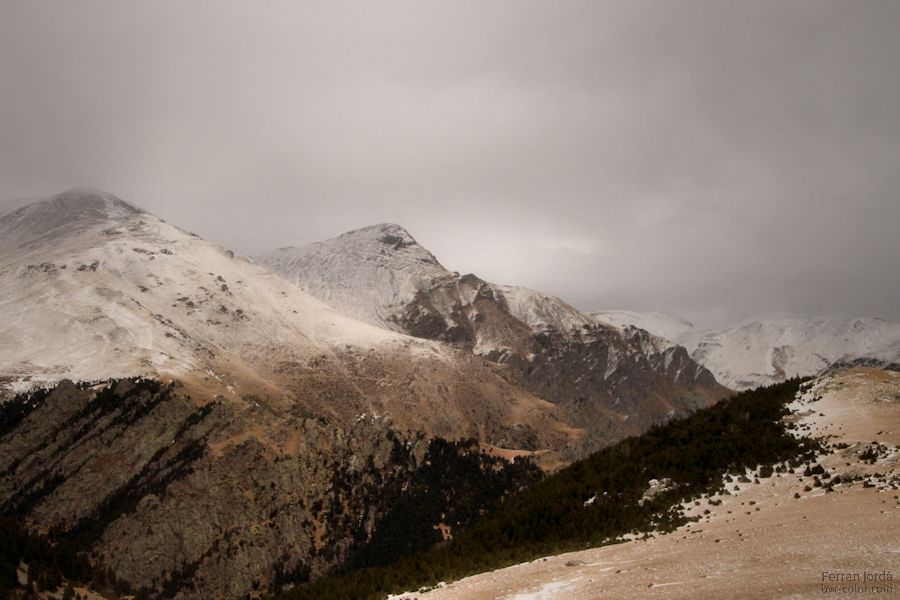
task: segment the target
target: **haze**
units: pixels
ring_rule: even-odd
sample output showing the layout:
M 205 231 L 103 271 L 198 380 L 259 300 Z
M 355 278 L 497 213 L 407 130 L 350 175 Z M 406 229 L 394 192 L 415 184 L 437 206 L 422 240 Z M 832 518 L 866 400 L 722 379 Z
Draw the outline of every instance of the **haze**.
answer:
M 252 2 L 0 2 L 0 200 L 48 196 L 81 184 L 103 189 L 242 255 L 318 241 L 373 223 L 400 223 L 448 269 L 555 294 L 581 310 L 660 310 L 715 328 L 766 316 L 878 317 L 900 322 L 900 46 L 900 4 L 893 2 L 762 1 L 742 2 Z

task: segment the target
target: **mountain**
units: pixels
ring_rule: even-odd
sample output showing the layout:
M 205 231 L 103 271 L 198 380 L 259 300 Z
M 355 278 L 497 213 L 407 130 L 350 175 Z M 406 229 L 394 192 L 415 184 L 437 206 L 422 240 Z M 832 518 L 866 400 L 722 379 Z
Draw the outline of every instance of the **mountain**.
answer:
M 733 389 L 742 390 L 782 381 L 792 376 L 814 376 L 829 370 L 859 365 L 888 369 L 900 369 L 900 324 L 872 318 L 841 319 L 833 318 L 816 318 L 765 320 L 721 331 L 700 329 L 681 319 L 660 313 L 646 313 L 623 311 L 602 311 L 591 314 L 598 319 L 613 324 L 639 327 L 687 348 L 692 358 L 709 369 L 721 383 Z
M 496 456 L 532 455 L 549 462 L 583 456 L 593 448 L 710 403 L 726 393 L 678 347 L 635 328 L 609 328 L 550 297 L 451 274 L 409 296 L 406 270 L 361 268 L 357 275 L 339 274 L 338 266 L 356 264 L 356 256 L 335 257 L 333 302 L 352 293 L 352 282 L 371 274 L 370 293 L 397 299 L 399 308 L 348 316 L 265 268 L 171 225 L 111 194 L 78 188 L 43 200 L 19 202 L 0 219 L 0 513 L 89 555 L 94 563 L 156 598 L 236 598 L 272 592 L 349 564 L 367 565 L 391 552 L 412 552 L 439 542 L 535 478 L 532 466 Z M 388 230 L 376 233 L 371 248 L 410 257 L 424 272 L 444 271 L 408 238 Z
M 669 471 L 696 463 L 698 437 L 679 436 L 673 425 L 631 441 L 631 458 L 638 453 L 638 444 L 660 433 L 682 443 L 665 445 L 669 460 L 655 464 L 648 453 L 646 470 L 636 469 L 610 487 L 620 493 L 603 495 L 590 479 L 610 471 L 576 465 L 551 481 L 562 489 L 550 490 L 551 479 L 534 487 L 516 501 L 516 511 L 501 510 L 486 519 L 486 525 L 503 517 L 516 524 L 492 537 L 481 535 L 480 540 L 500 547 L 491 562 L 472 569 L 475 560 L 453 564 L 454 556 L 471 557 L 471 553 L 432 553 L 435 575 L 418 563 L 418 577 L 408 575 L 403 590 L 393 590 L 396 600 L 439 600 L 641 598 L 704 600 L 715 598 L 810 600 L 854 589 L 856 594 L 889 597 L 897 592 L 891 576 L 900 569 L 896 530 L 900 519 L 898 449 L 900 442 L 900 404 L 885 398 L 900 398 L 900 373 L 857 367 L 807 382 L 789 405 L 788 434 L 814 436 L 823 442 L 802 439 L 800 456 L 778 460 L 772 456 L 746 465 L 733 464 L 710 477 L 711 485 L 700 493 L 696 486 L 680 486 L 678 476 Z M 648 505 L 667 496 L 649 526 L 615 536 L 613 543 L 584 543 L 598 528 L 572 526 L 612 501 L 619 505 L 600 519 L 601 526 L 621 526 L 623 514 L 634 504 Z M 742 451 L 724 460 L 747 460 L 748 454 L 775 450 L 755 439 L 761 430 L 781 423 L 775 418 L 739 433 L 726 428 L 716 437 L 749 440 Z M 319 595 L 302 595 L 302 589 L 279 596 L 279 600 L 314 597 L 318 600 L 344 597 L 330 590 L 318 585 Z M 776 393 L 772 388 L 750 391 L 753 407 L 768 403 Z M 673 531 L 664 525 L 665 510 L 678 511 L 684 518 Z M 518 542 L 509 550 L 496 540 L 509 530 Z M 528 496 L 544 496 L 532 505 L 540 508 L 529 515 L 523 505 Z M 530 537 L 548 541 L 532 553 L 524 550 Z M 748 581 L 766 582 L 765 589 L 747 589 Z M 710 453 L 707 469 L 726 453 Z M 628 495 L 629 476 L 634 478 L 637 489 Z M 396 578 L 384 577 L 389 583 L 406 574 L 397 567 Z M 508 565 L 514 552 L 519 552 L 518 564 Z M 355 598 L 378 598 L 375 594 L 360 593 Z M 695 416 L 714 422 L 706 411 Z M 562 555 L 554 547 L 574 550 Z M 709 413 L 728 406 L 722 402 Z M 553 514 L 557 527 L 547 524 Z M 456 576 L 481 571 L 477 576 Z M 346 580 L 343 590 L 353 589 Z
M 111 195 L 91 190 L 74 190 L 28 204 L 0 216 L 0 438 L 0 512 L 85 552 L 135 587 L 151 589 L 157 597 L 236 598 L 255 592 L 275 592 L 286 582 L 321 576 L 397 527 L 393 506 L 414 501 L 414 475 L 437 462 L 442 440 L 476 439 L 450 452 L 450 472 L 458 468 L 453 457 L 481 473 L 496 473 L 505 481 L 483 493 L 459 483 L 441 485 L 446 494 L 428 504 L 440 514 L 458 514 L 461 492 L 468 489 L 467 514 L 477 514 L 516 488 L 521 467 L 479 454 L 479 443 L 503 447 L 509 455 L 560 452 L 581 433 L 562 419 L 557 408 L 507 380 L 496 365 L 441 343 L 411 337 L 348 318 L 265 269 L 171 225 Z M 426 531 L 418 539 L 433 543 L 438 520 L 404 525 Z
M 684 416 L 729 394 L 718 384 L 710 373 L 689 358 L 685 349 L 633 327 L 616 328 L 578 311 L 557 298 L 523 288 L 488 283 L 475 276 L 448 271 L 400 225 L 384 224 L 353 231 L 328 241 L 255 255 L 252 259 L 346 315 L 383 328 L 424 339 L 439 341 L 501 365 L 510 381 L 555 404 L 569 424 L 584 431 L 577 446 L 570 446 L 568 457 L 574 458 L 677 416 Z
M 513 463 L 481 453 L 477 441 L 452 442 L 402 434 L 368 418 L 342 428 L 302 414 L 279 414 L 249 401 L 243 405 L 223 399 L 200 405 L 181 385 L 143 379 L 123 379 L 82 386 L 64 380 L 54 388 L 0 404 L 0 509 L 3 515 L 47 535 L 55 544 L 89 554 L 95 572 L 112 572 L 122 585 L 120 594 L 141 590 L 143 598 L 245 598 L 250 594 L 269 593 L 322 576 L 350 561 L 372 561 L 372 545 L 388 548 L 377 557 L 401 557 L 441 542 L 441 527 L 451 535 L 507 497 L 540 478 L 537 467 L 521 461 Z M 94 582 L 97 590 L 113 585 Z
M 0 377 L 9 391 L 63 379 L 87 381 L 140 375 L 181 381 L 200 397 L 253 398 L 275 410 L 300 410 L 346 425 L 363 416 L 385 420 L 395 427 L 449 437 L 475 436 L 486 442 L 513 447 L 547 448 L 565 444 L 569 428 L 555 418 L 555 408 L 506 382 L 484 363 L 446 346 L 391 332 L 350 319 L 250 261 L 176 228 L 111 195 L 83 190 L 74 190 L 0 216 L 0 283 L 5 293 L 0 309 Z

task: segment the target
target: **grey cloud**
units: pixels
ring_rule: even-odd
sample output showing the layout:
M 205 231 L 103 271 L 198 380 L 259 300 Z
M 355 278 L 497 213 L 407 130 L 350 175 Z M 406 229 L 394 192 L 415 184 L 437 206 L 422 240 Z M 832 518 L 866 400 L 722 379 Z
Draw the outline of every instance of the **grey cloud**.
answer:
M 176 224 L 244 254 L 315 241 L 380 221 L 402 223 L 449 268 L 553 293 L 583 309 L 619 308 L 661 310 L 718 326 L 762 314 L 876 316 L 900 321 L 898 285 L 900 150 L 900 59 L 894 33 L 900 25 L 900 8 L 889 2 L 517 2 L 420 3 L 156 2 L 0 3 L 0 115 L 0 199 L 48 195 L 78 184 L 105 188 Z

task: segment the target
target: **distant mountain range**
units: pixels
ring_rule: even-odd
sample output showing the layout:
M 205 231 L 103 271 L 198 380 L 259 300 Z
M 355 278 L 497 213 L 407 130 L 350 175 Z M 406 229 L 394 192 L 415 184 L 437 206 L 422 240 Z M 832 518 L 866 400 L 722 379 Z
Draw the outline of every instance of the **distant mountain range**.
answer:
M 866 366 L 900 371 L 900 324 L 873 318 L 842 319 L 834 318 L 813 318 L 765 320 L 721 331 L 696 328 L 683 319 L 656 312 L 602 311 L 591 314 L 596 318 L 613 325 L 638 327 L 685 347 L 693 359 L 710 370 L 719 382 L 732 389 L 744 390 L 779 382 L 788 377 L 817 375 L 830 370 L 855 366 Z

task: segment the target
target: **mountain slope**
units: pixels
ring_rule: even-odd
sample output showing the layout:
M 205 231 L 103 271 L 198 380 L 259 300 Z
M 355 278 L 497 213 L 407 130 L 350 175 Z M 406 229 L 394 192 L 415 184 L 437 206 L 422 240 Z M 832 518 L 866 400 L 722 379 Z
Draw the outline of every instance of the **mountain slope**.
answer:
M 397 508 L 427 496 L 430 505 L 418 513 L 425 520 L 405 528 L 425 548 L 441 539 L 436 530 L 446 513 L 455 534 L 463 524 L 536 478 L 538 469 L 479 455 L 476 444 L 410 437 L 367 419 L 342 428 L 300 415 L 282 415 L 255 405 L 221 401 L 197 405 L 182 386 L 151 380 L 121 380 L 88 387 L 64 381 L 52 390 L 0 404 L 0 509 L 5 516 L 49 534 L 52 540 L 91 554 L 94 564 L 158 598 L 244 598 L 254 592 L 277 592 L 286 582 L 301 583 L 336 568 L 368 543 L 392 535 L 399 538 Z M 429 496 L 422 494 L 419 477 L 444 484 Z M 395 557 L 401 548 L 389 549 Z
M 677 415 L 683 416 L 728 394 L 709 373 L 690 359 L 684 349 L 633 328 L 613 328 L 551 296 L 522 288 L 491 284 L 476 277 L 448 271 L 401 227 L 389 223 L 353 231 L 334 239 L 298 248 L 287 248 L 253 256 L 253 261 L 266 267 L 345 314 L 391 330 L 442 342 L 503 365 L 511 380 L 558 406 L 572 425 L 585 431 L 578 447 L 573 447 L 570 456 L 581 456 L 612 441 L 637 433 Z
M 0 304 L 0 375 L 13 390 L 42 381 L 93 380 L 139 375 L 180 379 L 205 397 L 253 398 L 278 410 L 297 410 L 348 424 L 362 415 L 390 420 L 395 426 L 447 437 L 475 436 L 486 442 L 514 447 L 545 448 L 565 444 L 568 428 L 557 420 L 554 407 L 505 382 L 486 363 L 438 344 L 395 333 L 348 318 L 257 265 L 176 228 L 112 196 L 78 189 L 0 216 L 0 282 L 4 291 Z
M 828 369 L 858 365 L 897 369 L 900 364 L 900 324 L 869 318 L 846 319 L 820 318 L 765 320 L 722 331 L 713 331 L 695 328 L 686 321 L 658 313 L 645 313 L 621 311 L 604 311 L 591 314 L 600 320 L 615 324 L 626 324 L 642 328 L 686 347 L 692 358 L 712 371 L 718 381 L 734 389 L 746 389 L 782 381 L 787 377 L 816 375 Z
M 404 485 L 426 464 L 432 444 L 468 438 L 520 452 L 559 453 L 581 433 L 560 417 L 558 408 L 508 380 L 495 364 L 440 343 L 408 336 L 348 318 L 262 267 L 174 227 L 108 193 L 75 189 L 0 215 L 0 383 L 0 511 L 90 553 L 135 586 L 150 588 L 157 597 L 241 598 L 335 569 L 391 519 L 391 502 L 408 491 Z M 12 398 L 16 390 L 49 388 L 30 397 Z M 505 477 L 502 464 L 485 460 L 479 463 Z M 478 443 L 465 444 L 460 453 L 477 452 Z M 442 523 L 424 523 L 427 534 Z
M 897 447 L 900 443 L 900 406 L 894 398 L 900 397 L 900 374 L 856 367 L 811 381 L 791 406 L 794 429 L 828 437 L 825 451 L 805 466 L 794 463 L 776 465 L 776 472 L 746 469 L 723 476 L 723 489 L 682 505 L 691 522 L 666 535 L 624 536 L 630 541 L 543 558 L 457 580 L 426 593 L 412 592 L 396 596 L 400 600 L 492 600 L 496 598 L 590 600 L 601 598 L 657 598 L 667 600 L 699 600 L 730 598 L 797 600 L 822 598 L 832 591 L 839 597 L 895 597 L 899 588 L 891 578 L 900 568 L 896 531 L 900 522 L 897 495 L 900 484 Z

